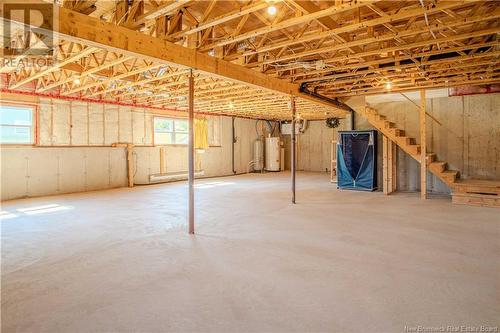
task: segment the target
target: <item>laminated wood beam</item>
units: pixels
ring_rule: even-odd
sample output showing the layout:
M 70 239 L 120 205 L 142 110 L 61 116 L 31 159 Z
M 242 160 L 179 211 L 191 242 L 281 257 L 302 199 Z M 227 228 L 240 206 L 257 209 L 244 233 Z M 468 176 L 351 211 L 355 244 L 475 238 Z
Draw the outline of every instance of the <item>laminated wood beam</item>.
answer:
M 54 26 L 53 32 L 64 40 L 75 41 L 94 47 L 103 48 L 121 53 L 126 56 L 134 56 L 160 63 L 186 68 L 192 68 L 203 73 L 217 77 L 243 83 L 251 86 L 258 87 L 283 94 L 296 96 L 319 104 L 326 105 L 334 109 L 332 105 L 322 100 L 300 92 L 299 85 L 288 82 L 211 56 L 164 40 L 160 38 L 149 36 L 136 31 L 91 17 L 63 8 L 58 8 L 59 24 Z M 9 21 L 2 12 L 2 21 Z M 11 21 L 23 26 L 23 22 Z

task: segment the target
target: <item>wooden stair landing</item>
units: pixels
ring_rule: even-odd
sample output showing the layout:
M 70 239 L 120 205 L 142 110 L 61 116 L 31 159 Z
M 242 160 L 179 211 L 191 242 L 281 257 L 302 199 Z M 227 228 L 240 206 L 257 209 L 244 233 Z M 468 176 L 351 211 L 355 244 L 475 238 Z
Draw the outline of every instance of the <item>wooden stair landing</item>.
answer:
M 491 207 L 500 207 L 500 181 L 488 180 L 475 180 L 472 179 L 468 180 L 460 180 L 454 183 L 452 187 L 452 202 L 456 204 L 464 204 Z

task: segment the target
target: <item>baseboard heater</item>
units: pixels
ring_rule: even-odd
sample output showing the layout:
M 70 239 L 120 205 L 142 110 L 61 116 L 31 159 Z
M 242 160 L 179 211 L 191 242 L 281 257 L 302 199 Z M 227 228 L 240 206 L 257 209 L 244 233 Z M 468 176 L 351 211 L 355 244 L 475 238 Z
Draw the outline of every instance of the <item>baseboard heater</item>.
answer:
M 157 174 L 153 174 L 149 176 L 149 182 L 152 183 L 158 183 L 176 181 L 183 180 L 187 180 L 188 178 L 188 172 L 170 172 L 172 173 Z M 199 171 L 195 171 L 193 176 L 197 177 L 204 176 L 204 173 L 205 174 L 203 170 Z

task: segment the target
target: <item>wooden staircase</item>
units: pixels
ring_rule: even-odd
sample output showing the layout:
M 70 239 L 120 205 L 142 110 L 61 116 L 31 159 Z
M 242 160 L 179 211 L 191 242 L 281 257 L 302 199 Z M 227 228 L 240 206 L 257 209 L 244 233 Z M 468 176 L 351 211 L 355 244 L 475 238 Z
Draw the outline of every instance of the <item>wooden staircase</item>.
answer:
M 449 186 L 452 192 L 453 203 L 500 207 L 500 182 L 492 181 L 466 180 L 460 180 L 460 171 L 449 169 L 447 161 L 440 161 L 435 153 L 429 152 L 425 155 L 429 171 Z M 385 116 L 381 115 L 373 108 L 368 106 L 356 111 L 364 116 L 370 123 L 373 126 L 401 148 L 405 152 L 419 162 L 421 157 L 420 145 L 416 143 L 415 138 L 406 136 L 405 131 L 396 127 L 396 124 L 387 120 Z
M 374 109 L 370 107 L 366 107 L 361 113 L 372 125 L 400 147 L 404 151 L 420 163 L 420 145 L 416 143 L 416 139 L 405 135 L 405 131 L 396 127 L 396 124 L 387 120 L 385 116 L 381 115 Z M 439 161 L 435 153 L 427 153 L 427 158 L 428 170 L 440 179 L 446 184 L 451 187 L 460 178 L 458 170 L 449 170 L 447 162 Z

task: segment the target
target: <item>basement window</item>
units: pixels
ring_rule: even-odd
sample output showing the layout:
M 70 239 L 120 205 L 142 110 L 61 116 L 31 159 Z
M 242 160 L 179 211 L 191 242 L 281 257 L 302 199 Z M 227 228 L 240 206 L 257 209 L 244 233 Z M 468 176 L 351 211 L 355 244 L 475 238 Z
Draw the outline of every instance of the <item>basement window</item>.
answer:
M 165 145 L 169 144 L 186 145 L 188 142 L 188 121 L 184 119 L 174 119 L 158 117 L 154 117 L 154 143 L 157 145 Z
M 0 143 L 5 144 L 33 144 L 33 110 L 31 107 L 21 106 L 12 106 L 0 105 Z

